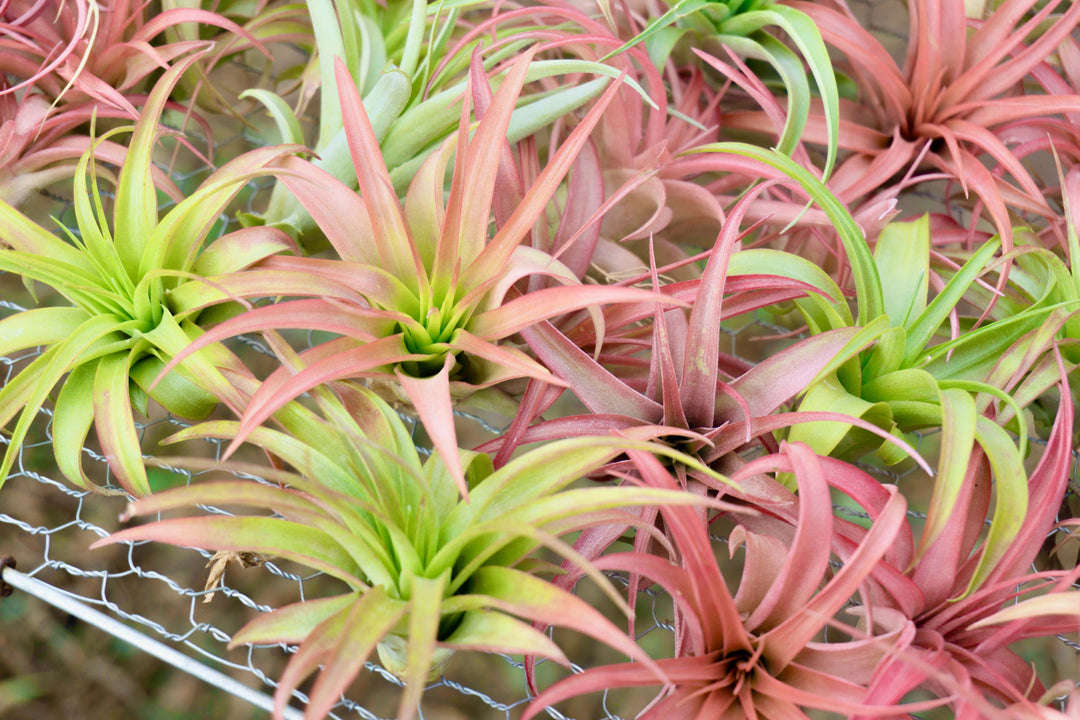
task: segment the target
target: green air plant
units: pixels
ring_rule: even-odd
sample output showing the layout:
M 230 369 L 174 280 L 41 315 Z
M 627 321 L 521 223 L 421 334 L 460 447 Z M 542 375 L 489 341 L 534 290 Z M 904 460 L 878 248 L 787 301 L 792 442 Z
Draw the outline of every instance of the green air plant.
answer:
M 0 203 L 0 269 L 21 275 L 32 291 L 36 282 L 52 287 L 71 304 L 23 311 L 0 322 L 0 356 L 41 345 L 46 349 L 0 390 L 0 427 L 6 427 L 21 410 L 0 468 L 0 485 L 5 481 L 33 419 L 55 386 L 61 385 L 55 404 L 52 433 L 57 465 L 67 478 L 81 487 L 98 488 L 83 472 L 80 458 L 90 426 L 95 424 L 104 454 L 123 490 L 140 496 L 150 491 L 132 413 L 133 408 L 145 414 L 149 397 L 178 417 L 203 418 L 222 400 L 238 411 L 246 399 L 218 368 L 249 375 L 239 359 L 220 347 L 192 356 L 152 388 L 165 363 L 200 334 L 193 309 L 175 300 L 174 291 L 198 275 L 228 275 L 266 257 L 296 247 L 283 233 L 266 228 L 244 230 L 225 235 L 204 248 L 203 244 L 227 204 L 252 177 L 267 173 L 273 163 L 297 149 L 285 146 L 264 149 L 240 156 L 213 173 L 199 188 L 159 218 L 157 193 L 151 180 L 151 157 L 159 118 L 170 91 L 184 70 L 201 57 L 197 52 L 166 71 L 146 102 L 144 113 L 134 128 L 109 131 L 98 142 L 131 129 L 133 136 L 117 180 L 111 229 L 99 191 L 92 146 L 81 158 L 75 177 L 74 199 L 77 233 L 64 228 L 68 240 L 57 237 L 5 203 Z
M 823 175 L 828 178 L 836 161 L 839 119 L 839 91 L 826 46 L 814 22 L 804 12 L 772 0 L 677 0 L 666 12 L 652 19 L 642 31 L 611 55 L 644 42 L 653 61 L 659 68 L 665 65 L 678 43 L 685 40 L 687 45 L 717 55 L 723 47 L 746 59 L 762 61 L 775 70 L 788 96 L 787 117 L 777 143 L 777 149 L 789 156 L 797 149 L 810 113 L 811 94 L 804 61 L 814 79 L 824 112 L 828 138 L 828 150 Z M 773 34 L 776 28 L 782 30 L 798 50 L 798 54 Z
M 566 440 L 536 449 L 494 472 L 488 455 L 455 449 L 470 486 L 469 500 L 461 499 L 446 459 L 437 450 L 423 463 L 409 433 L 394 410 L 369 389 L 341 386 L 341 406 L 323 405 L 329 422 L 309 415 L 306 425 L 319 424 L 317 447 L 263 426 L 254 430 L 247 439 L 283 460 L 293 472 L 232 463 L 232 469 L 261 475 L 278 486 L 240 480 L 201 483 L 160 493 L 133 504 L 129 515 L 146 515 L 197 504 L 236 505 L 274 511 L 275 517 L 247 515 L 174 518 L 120 531 L 96 545 L 136 540 L 281 556 L 329 574 L 349 587 L 343 594 L 301 601 L 255 619 L 233 637 L 232 643 L 300 642 L 300 648 L 281 677 L 275 698 L 278 717 L 295 687 L 321 665 L 323 669 L 310 694 L 306 718 L 322 718 L 373 652 L 406 683 L 396 718 L 412 718 L 425 683 L 441 672 L 452 651 L 466 649 L 542 656 L 567 664 L 564 653 L 531 623 L 553 624 L 579 631 L 633 658 L 643 669 L 657 666 L 620 628 L 585 602 L 536 575 L 555 566 L 530 557 L 534 550 L 545 546 L 582 568 L 582 558 L 558 538 L 597 523 L 619 522 L 642 525 L 631 507 L 660 504 L 729 506 L 682 492 L 651 488 L 616 487 L 567 489 L 576 480 L 626 450 L 672 452 L 627 438 L 605 437 Z M 182 431 L 173 440 L 237 436 L 238 423 L 218 420 Z M 583 566 L 625 613 L 630 610 L 605 577 Z M 205 460 L 179 463 L 204 468 Z
M 289 160 L 279 177 L 308 209 L 342 259 L 337 261 L 302 258 L 274 258 L 260 264 L 265 273 L 237 279 L 211 278 L 205 287 L 189 286 L 192 303 L 242 296 L 314 296 L 255 309 L 212 329 L 179 357 L 217 340 L 247 332 L 294 328 L 325 330 L 343 336 L 293 357 L 283 348 L 286 365 L 267 378 L 246 408 L 237 442 L 289 400 L 323 383 L 350 377 L 388 378 L 400 397 L 412 403 L 465 493 L 464 478 L 456 463 L 457 443 L 450 402 L 511 379 L 526 377 L 554 384 L 563 384 L 544 367 L 506 340 L 527 326 L 583 308 L 618 302 L 654 302 L 661 298 L 641 289 L 582 285 L 570 269 L 546 253 L 529 246 L 530 235 L 619 85 L 613 84 L 555 151 L 532 184 L 519 194 L 496 182 L 498 166 L 508 150 L 506 128 L 533 54 L 530 49 L 515 64 L 493 98 L 478 61 L 474 62 L 470 96 L 475 92 L 486 107 L 470 138 L 471 102 L 463 103 L 459 133 L 425 164 L 412 183 L 402 209 L 385 167 L 376 161 L 380 151 L 359 95 L 340 62 L 338 68 L 343 110 L 361 193 L 301 159 Z M 515 284 L 533 274 L 554 278 L 559 285 L 521 294 Z M 449 197 L 444 196 L 444 179 L 452 154 L 455 158 Z M 507 218 L 498 213 L 509 196 L 516 201 Z M 341 288 L 350 288 L 353 298 L 339 294 Z

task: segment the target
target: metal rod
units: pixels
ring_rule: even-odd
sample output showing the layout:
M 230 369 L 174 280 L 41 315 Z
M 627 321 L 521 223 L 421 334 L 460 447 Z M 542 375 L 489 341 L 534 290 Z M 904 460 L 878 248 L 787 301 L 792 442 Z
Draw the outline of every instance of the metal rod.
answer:
M 268 712 L 273 711 L 273 700 L 270 696 L 252 689 L 233 678 L 198 661 L 112 618 L 48 584 L 17 571 L 9 565 L 0 567 L 0 584 L 4 584 L 33 596 L 90 624 L 210 684 L 218 687 Z M 286 707 L 282 716 L 287 720 L 303 720 L 303 714 L 294 708 Z

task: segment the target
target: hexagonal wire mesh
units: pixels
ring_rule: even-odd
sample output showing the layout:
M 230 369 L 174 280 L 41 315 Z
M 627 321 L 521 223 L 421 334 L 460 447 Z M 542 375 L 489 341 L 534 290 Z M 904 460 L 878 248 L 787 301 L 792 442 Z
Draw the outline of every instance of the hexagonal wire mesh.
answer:
M 25 443 L 0 501 L 0 555 L 15 555 L 22 573 L 50 584 L 78 603 L 104 610 L 138 632 L 182 648 L 185 653 L 265 691 L 271 692 L 292 648 L 276 645 L 225 649 L 233 633 L 255 614 L 304 598 L 318 596 L 328 578 L 270 560 L 258 570 L 229 569 L 218 588 L 199 587 L 207 572 L 208 552 L 137 543 L 109 551 L 87 552 L 86 546 L 116 529 L 125 500 L 77 491 L 51 476 L 51 410 L 41 409 L 34 433 Z M 510 718 L 529 702 L 519 658 L 473 654 L 467 661 L 452 663 L 445 676 L 428 687 L 420 708 L 420 717 L 459 718 Z M 390 718 L 401 683 L 379 666 L 369 662 L 360 678 L 334 709 L 332 717 Z M 902 55 L 907 14 L 902 0 L 867 0 L 851 4 L 860 20 L 873 29 L 895 55 Z M 651 588 L 639 596 L 638 640 L 661 652 L 671 644 L 671 600 Z M 549 708 L 550 717 L 617 718 L 648 702 L 649 693 L 629 693 L 622 697 L 567 704 L 567 715 Z M 786 331 L 759 318 L 726 330 L 732 355 L 747 352 L 761 358 L 762 339 Z M 144 452 L 152 452 L 158 440 L 185 425 L 173 417 L 157 416 L 139 425 Z M 17 277 L 0 275 L 0 318 L 22 310 Z M 499 432 L 506 419 L 483 418 L 459 412 L 459 420 L 479 439 Z M 1055 677 L 1076 677 L 1077 643 L 1061 635 L 1062 656 Z M 192 482 L 193 472 L 156 467 L 151 478 L 158 488 Z M 566 649 L 577 668 L 600 663 L 589 643 L 567 641 Z M 0 622 L 36 616 L 17 595 L 0 605 Z M 0 359 L 0 372 L 6 381 L 38 354 L 34 352 Z M 109 470 L 97 448 L 87 447 L 83 449 L 93 474 L 108 481 Z M 868 468 L 901 486 L 916 475 L 912 465 L 896 470 Z M 19 663 L 30 664 L 16 650 L 0 660 L 0 670 L 19 675 Z M 207 441 L 201 454 L 218 458 L 224 449 L 222 443 Z M 245 706 L 233 704 L 221 716 L 242 717 Z M 61 198 L 50 208 L 63 220 L 66 202 Z M 206 171 L 198 167 L 187 175 L 174 175 L 179 182 Z M 248 339 L 251 352 L 262 352 L 257 341 Z M 123 679 L 110 676 L 107 684 L 123 686 Z M 294 705 L 306 702 L 304 694 L 295 692 Z M 849 508 L 837 506 L 837 513 L 859 514 Z M 212 590 L 218 599 L 206 604 Z M 241 137 L 218 144 L 223 148 Z M 1076 488 L 1076 463 L 1071 487 Z M 0 448 L 9 441 L 0 436 Z M 207 513 L 224 511 L 205 507 Z

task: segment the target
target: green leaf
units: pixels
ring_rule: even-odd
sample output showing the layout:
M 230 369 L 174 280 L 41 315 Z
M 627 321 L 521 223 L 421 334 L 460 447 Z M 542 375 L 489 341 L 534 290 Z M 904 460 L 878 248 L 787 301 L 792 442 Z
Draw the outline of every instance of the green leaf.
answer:
M 86 355 L 105 338 L 115 332 L 122 332 L 131 326 L 112 315 L 103 315 L 89 318 L 64 340 L 49 348 L 0 390 L 0 428 L 21 409 L 20 417 L 12 433 L 0 470 L 0 487 L 2 487 L 15 460 L 18 456 L 24 439 L 39 410 L 53 388 L 74 365 L 92 359 Z
M 246 403 L 246 399 L 224 375 L 215 362 L 211 361 L 213 348 L 205 348 L 186 357 L 174 370 L 189 381 L 194 383 L 220 400 L 235 408 L 241 407 Z M 152 330 L 144 334 L 142 338 L 159 350 L 163 358 L 173 358 L 185 349 L 202 332 L 196 326 L 184 324 L 191 329 L 194 338 L 180 326 L 165 307 L 159 324 Z
M 22 251 L 0 250 L 0 269 L 20 275 L 24 281 L 39 281 L 52 287 L 74 304 L 93 314 L 114 313 L 130 315 L 131 303 L 103 286 L 99 277 L 92 272 L 92 268 L 86 268 L 85 258 L 77 258 L 75 266 L 59 261 L 55 255 L 39 255 Z
M 129 277 L 133 281 L 140 276 L 139 267 L 146 246 L 149 242 L 157 225 L 158 214 L 156 193 L 150 170 L 154 143 L 161 114 L 173 88 L 184 72 L 211 48 L 204 48 L 173 64 L 159 79 L 148 97 L 136 126 L 117 182 L 114 221 L 115 248 Z
M 971 631 L 993 625 L 1011 622 L 1017 620 L 1028 620 L 1050 616 L 1063 616 L 1067 618 L 1073 618 L 1080 615 L 1080 592 L 1072 591 L 1066 591 L 1034 597 L 1009 606 L 986 618 L 979 620 L 968 626 Z
M 241 644 L 301 643 L 321 624 L 333 616 L 349 608 L 362 597 L 361 591 L 342 595 L 299 602 L 284 606 L 270 613 L 259 615 L 234 634 L 229 643 L 229 650 Z
M 343 128 L 339 91 L 334 70 L 335 58 L 355 62 L 356 58 L 350 58 L 346 55 L 339 17 L 330 0 L 311 0 L 308 5 L 319 58 L 320 86 L 319 136 L 316 140 L 315 148 L 317 152 L 325 148 L 331 138 Z
M 4 229 L 3 242 L 14 250 L 48 258 L 71 267 L 81 267 L 84 262 L 81 252 L 46 230 L 15 208 L 0 199 L 0 224 Z
M 935 333 L 962 298 L 969 287 L 976 279 L 1000 245 L 1000 241 L 995 238 L 987 242 L 969 259 L 930 303 L 907 328 L 907 342 L 903 365 L 911 367 L 924 352 L 926 347 Z
M 663 678 L 663 673 L 653 659 L 630 638 L 597 610 L 579 598 L 545 581 L 512 568 L 483 567 L 474 574 L 466 590 L 480 601 L 496 609 L 516 615 L 530 621 L 570 628 L 600 641 L 642 663 Z
M 655 35 L 663 29 L 709 5 L 709 0 L 680 0 L 660 16 L 654 19 L 636 36 L 600 59 L 601 62 L 605 62 L 611 58 L 622 53 L 640 43 L 649 41 Z
M 409 594 L 407 669 L 404 679 L 406 687 L 399 702 L 398 717 L 406 717 L 417 706 L 427 682 L 432 679 L 432 665 L 442 613 L 442 601 L 448 573 L 443 573 L 437 578 L 413 577 Z
M 788 112 L 775 149 L 789 157 L 798 148 L 811 106 L 810 90 L 802 61 L 796 53 L 778 40 L 765 33 L 758 33 L 748 37 L 727 34 L 716 36 L 715 40 L 741 56 L 766 62 L 776 70 L 787 92 Z M 830 156 L 827 163 L 835 159 Z
M 151 397 L 174 416 L 191 420 L 201 420 L 208 416 L 219 404 L 216 396 L 181 376 L 179 372 L 169 372 L 151 389 L 151 385 L 160 374 L 166 364 L 156 357 L 150 356 L 137 361 L 130 369 L 130 377 L 140 389 Z
M 50 345 L 66 338 L 90 317 L 84 309 L 72 307 L 46 307 L 22 311 L 0 321 L 0 357 L 9 357 L 20 351 L 37 346 Z
M 253 98 L 265 107 L 278 129 L 283 144 L 305 144 L 302 130 L 299 122 L 289 106 L 280 96 L 270 91 L 259 88 L 251 88 L 239 94 L 238 99 Z
M 131 352 L 118 352 L 104 357 L 98 362 L 93 391 L 95 423 L 103 453 L 121 485 L 132 495 L 143 496 L 151 492 L 142 458 L 138 435 L 133 418 L 129 393 L 129 372 L 132 356 Z
M 144 284 L 155 270 L 164 269 L 185 273 L 193 267 L 204 242 L 228 204 L 247 182 L 272 172 L 270 166 L 301 148 L 294 146 L 276 146 L 250 151 L 238 156 L 217 170 L 192 193 L 163 216 L 146 243 L 138 264 L 138 276 Z
M 196 547 L 209 550 L 228 550 L 253 552 L 279 556 L 324 572 L 341 580 L 353 588 L 366 588 L 360 569 L 341 545 L 323 530 L 305 525 L 276 518 L 208 516 L 170 519 L 119 531 L 93 544 L 92 548 L 132 540 L 151 540 L 184 547 Z
M 905 400 L 932 401 L 938 399 L 939 385 L 933 376 L 921 369 L 908 368 L 885 374 L 863 385 L 861 397 L 870 402 L 889 402 L 895 400 Z
M 563 665 L 568 665 L 569 661 L 563 652 L 551 639 L 528 624 L 500 612 L 480 609 L 465 613 L 460 623 L 451 635 L 444 641 L 445 645 L 456 648 L 525 655 L 535 655 L 551 659 Z
M 798 183 L 802 188 L 823 210 L 835 228 L 846 252 L 854 280 L 858 310 L 855 324 L 863 325 L 885 313 L 880 277 L 863 233 L 843 204 L 821 181 L 788 157 L 778 152 L 743 143 L 731 142 L 720 142 L 701 146 L 686 152 L 691 153 L 709 152 L 730 153 L 750 158 L 775 169 Z
M 981 557 L 967 587 L 960 597 L 966 597 L 976 590 L 991 573 L 996 563 L 1008 550 L 1009 546 L 1021 528 L 1026 515 L 1028 503 L 1027 477 L 1021 456 L 1008 433 L 988 418 L 980 416 L 976 418 L 975 436 L 990 462 L 995 477 L 995 507 Z
M 840 289 L 830 275 L 817 264 L 796 254 L 766 248 L 752 248 L 733 253 L 729 261 L 728 277 L 748 275 L 775 275 L 803 282 L 816 288 L 828 297 L 839 308 L 847 309 L 846 299 Z
M 53 417 L 52 440 L 54 455 L 57 466 L 67 479 L 76 485 L 85 489 L 99 489 L 83 472 L 81 459 L 89 430 L 94 421 L 94 380 L 97 368 L 97 360 L 75 367 L 68 376 L 56 400 Z
M 113 135 L 131 130 L 127 128 L 119 128 L 94 141 L 93 145 L 80 157 L 74 178 L 73 203 L 82 246 L 84 250 L 84 264 L 87 260 L 104 286 L 123 296 L 129 296 L 133 287 L 132 278 L 126 273 L 109 230 L 102 205 L 97 179 L 98 172 L 93 163 L 93 154 L 101 142 Z M 87 188 L 86 176 L 89 163 L 92 182 L 92 194 Z
M 854 417 L 867 419 L 874 423 L 871 417 L 881 416 L 891 418 L 891 411 L 886 403 L 872 403 L 853 395 L 844 388 L 836 377 L 832 375 L 823 379 L 812 386 L 807 392 L 799 406 L 799 412 L 811 412 L 818 411 L 839 413 Z M 832 454 L 851 429 L 851 424 L 807 422 L 792 426 L 788 439 L 789 442 L 804 442 L 816 452 L 822 455 Z
M 874 259 L 880 275 L 887 275 L 892 281 L 883 285 L 884 309 L 894 327 L 907 327 L 925 310 L 929 285 L 930 236 L 929 215 L 925 214 L 913 222 L 893 222 L 885 226 L 879 235 L 874 251 Z
M 829 178 L 835 163 L 838 146 L 839 122 L 839 94 L 833 69 L 824 41 L 813 20 L 799 10 L 776 3 L 769 3 L 764 9 L 738 14 L 723 24 L 723 33 L 748 35 L 756 29 L 768 24 L 783 28 L 803 56 L 814 77 L 823 105 L 828 135 L 827 159 L 823 174 L 825 181 Z M 791 89 L 789 85 L 789 115 L 798 110 L 790 104 Z
M 965 333 L 953 340 L 936 345 L 928 351 L 924 350 L 921 360 L 923 369 L 940 379 L 972 379 L 979 380 L 987 377 L 1009 347 L 1015 344 L 1018 339 L 1042 326 L 1054 308 L 1043 308 L 1007 318 Z
M 885 375 L 901 370 L 907 335 L 905 328 L 893 326 L 887 329 L 879 336 L 873 348 L 869 353 L 869 357 L 864 357 L 862 369 L 862 381 L 864 386 Z

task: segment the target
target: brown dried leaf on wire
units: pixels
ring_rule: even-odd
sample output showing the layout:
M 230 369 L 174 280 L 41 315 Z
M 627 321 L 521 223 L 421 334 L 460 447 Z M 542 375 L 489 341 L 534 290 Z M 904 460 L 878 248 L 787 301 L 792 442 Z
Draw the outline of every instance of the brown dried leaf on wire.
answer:
M 216 594 L 216 589 L 225 587 L 222 582 L 225 572 L 230 564 L 235 564 L 242 568 L 248 568 L 255 567 L 261 564 L 268 558 L 264 554 L 252 552 L 241 552 L 225 550 L 218 550 L 204 567 L 210 569 L 204 589 L 207 594 L 203 597 L 203 603 L 211 603 Z

